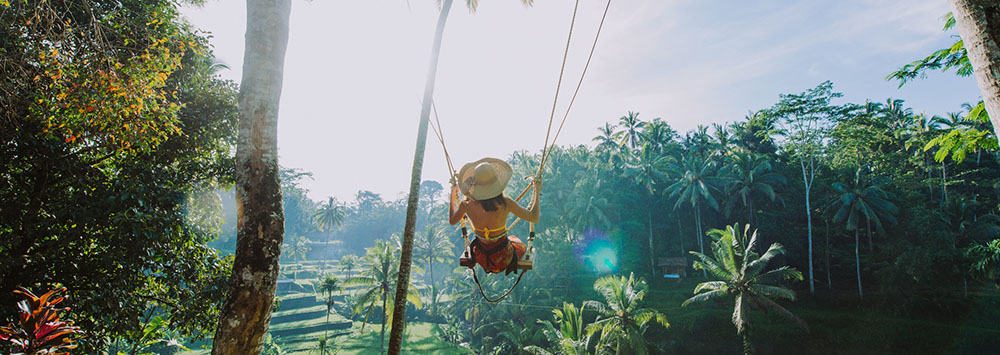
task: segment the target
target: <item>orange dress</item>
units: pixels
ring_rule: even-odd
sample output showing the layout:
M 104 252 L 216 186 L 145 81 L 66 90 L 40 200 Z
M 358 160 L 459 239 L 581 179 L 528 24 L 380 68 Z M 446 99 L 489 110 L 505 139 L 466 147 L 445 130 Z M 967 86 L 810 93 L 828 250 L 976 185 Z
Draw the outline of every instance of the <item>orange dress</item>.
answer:
M 526 246 L 518 237 L 507 235 L 505 230 L 501 236 L 490 237 L 491 230 L 486 230 L 485 236 L 480 236 L 477 230 L 475 240 L 471 242 L 473 256 L 475 261 L 488 273 L 497 273 L 504 272 L 508 274 L 517 270 L 517 260 L 524 256 L 526 250 Z

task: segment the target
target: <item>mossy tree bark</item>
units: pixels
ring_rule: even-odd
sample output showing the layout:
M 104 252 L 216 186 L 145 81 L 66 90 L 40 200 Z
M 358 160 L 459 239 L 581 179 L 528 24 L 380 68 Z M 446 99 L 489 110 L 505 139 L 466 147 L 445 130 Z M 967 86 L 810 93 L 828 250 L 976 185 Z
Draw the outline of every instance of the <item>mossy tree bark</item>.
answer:
M 452 0 L 443 0 L 432 48 L 429 71 L 422 103 L 417 139 L 411 174 L 411 182 L 408 196 L 403 238 L 393 314 L 388 353 L 393 354 L 400 354 L 405 323 L 405 311 L 407 303 L 406 297 L 410 279 L 410 270 L 412 263 L 412 254 L 422 169 L 425 148 L 427 129 L 434 89 L 438 61 L 445 24 L 452 4 Z
M 248 0 L 246 40 L 243 70 L 239 96 L 239 121 L 235 171 L 237 218 L 237 244 L 228 295 L 220 316 L 220 320 L 213 342 L 212 354 L 259 354 L 268 328 L 279 270 L 278 264 L 283 237 L 284 223 L 277 156 L 276 132 L 283 73 L 283 65 L 288 39 L 290 0 Z

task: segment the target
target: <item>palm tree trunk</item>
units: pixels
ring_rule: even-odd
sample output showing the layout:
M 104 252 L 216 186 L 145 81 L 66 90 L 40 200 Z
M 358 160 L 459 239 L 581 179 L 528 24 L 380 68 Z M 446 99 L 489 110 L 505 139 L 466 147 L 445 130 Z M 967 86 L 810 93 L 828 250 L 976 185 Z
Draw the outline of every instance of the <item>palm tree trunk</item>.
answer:
M 648 236 L 649 250 L 651 265 L 651 272 L 653 276 L 657 275 L 656 268 L 655 259 L 655 255 L 653 243 L 652 225 L 651 216 L 651 210 L 647 210 L 648 216 L 648 224 L 649 232 Z
M 755 353 L 753 345 L 750 336 L 749 326 L 745 326 L 744 331 L 741 333 L 743 345 L 743 355 L 751 355 Z
M 826 244 L 825 251 L 825 266 L 828 285 L 828 289 L 832 289 L 832 278 L 830 266 L 831 246 L 830 244 L 829 221 L 826 221 L 826 227 L 825 240 Z
M 856 268 L 858 284 L 859 297 L 863 300 L 863 293 L 861 279 L 860 268 L 859 245 L 859 233 L 857 228 L 855 228 L 855 248 L 856 264 Z
M 278 264 L 283 240 L 284 217 L 279 177 L 276 130 L 283 73 L 283 65 L 288 39 L 290 0 L 248 0 L 246 38 L 243 73 L 238 102 L 239 114 L 238 135 L 235 170 L 237 217 L 237 245 L 229 285 L 229 294 L 222 309 L 214 338 L 212 354 L 259 354 L 270 322 L 272 305 L 280 269 Z
M 871 227 L 871 223 L 870 218 L 866 217 L 866 225 L 867 239 L 870 253 L 871 252 L 873 252 L 873 239 L 872 237 L 873 233 Z
M 943 210 L 943 207 L 946 202 L 947 197 L 946 182 L 947 175 L 946 166 L 946 162 L 942 161 L 941 165 L 942 173 L 941 183 L 942 187 L 941 203 L 941 207 Z
M 984 101 L 986 110 L 996 133 L 1000 131 L 1000 3 L 995 0 L 951 0 L 954 17 L 970 63 L 974 70 L 974 75 Z
M 331 309 L 328 305 L 328 308 L 326 314 L 326 319 L 324 325 L 324 336 L 323 340 L 328 338 L 329 317 Z M 328 299 L 327 300 L 328 302 L 332 301 L 332 295 L 328 295 Z
M 685 249 L 683 240 L 682 223 L 681 223 L 679 218 L 677 219 L 678 225 L 678 235 L 677 233 L 679 243 L 680 251 L 680 255 L 683 256 L 687 254 Z
M 805 193 L 805 206 L 807 217 L 808 252 L 809 266 L 809 275 L 810 293 L 814 293 L 815 287 L 815 283 L 813 263 L 813 236 L 811 218 L 811 212 L 810 195 L 812 182 L 812 178 L 814 178 L 813 162 L 811 159 L 810 162 L 809 174 L 807 174 L 806 164 L 803 159 L 800 159 L 800 165 L 804 181 Z
M 696 229 L 697 233 L 700 251 L 703 255 L 705 253 L 703 241 L 703 236 L 701 222 L 700 208 L 695 208 L 696 225 Z M 703 275 L 707 280 L 707 271 L 703 269 Z
M 380 349 L 380 353 L 384 352 L 385 342 L 385 336 L 386 320 L 388 312 L 387 308 L 387 302 L 388 296 L 387 298 L 388 289 L 383 287 L 382 298 L 382 309 L 383 311 L 381 325 Z
M 922 153 L 924 165 L 924 170 L 926 171 L 927 177 L 927 181 L 929 192 L 929 201 L 933 201 L 933 194 L 932 173 L 932 169 L 928 165 L 926 154 Z
M 431 286 L 432 290 L 432 300 L 431 315 L 433 320 L 436 313 L 436 307 L 437 291 L 436 286 L 434 281 L 433 268 L 433 257 L 430 257 L 428 263 L 428 268 L 430 279 Z
M 331 245 L 332 247 L 333 232 L 331 228 L 327 241 L 325 257 L 323 263 L 323 270 L 320 274 L 325 274 L 327 269 L 327 263 L 330 259 Z
M 417 137 L 417 141 L 414 155 L 404 228 L 397 285 L 396 286 L 393 322 L 390 335 L 389 354 L 396 355 L 400 353 L 405 322 L 406 296 L 409 283 L 413 244 L 422 168 L 426 140 L 427 128 L 431 107 L 437 68 L 444 28 L 453 0 L 444 0 L 439 17 L 432 47 L 429 71 L 423 98 Z

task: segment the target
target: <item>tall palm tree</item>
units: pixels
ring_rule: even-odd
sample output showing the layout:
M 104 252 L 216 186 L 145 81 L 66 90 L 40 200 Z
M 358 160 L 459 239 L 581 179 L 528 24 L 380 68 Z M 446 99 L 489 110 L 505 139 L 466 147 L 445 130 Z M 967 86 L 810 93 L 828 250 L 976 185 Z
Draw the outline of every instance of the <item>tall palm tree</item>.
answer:
M 711 145 L 715 155 L 725 157 L 729 156 L 735 143 L 735 138 L 731 131 L 730 127 L 724 124 L 713 123 L 712 125 L 713 129 Z
M 622 129 L 614 134 L 619 141 L 618 145 L 622 147 L 633 149 L 637 148 L 642 139 L 641 129 L 645 126 L 646 122 L 641 121 L 638 117 L 639 113 L 630 111 L 625 115 L 619 118 L 619 127 Z
M 771 310 L 792 320 L 808 331 L 808 327 L 805 322 L 783 307 L 774 302 L 771 298 L 783 298 L 795 301 L 795 292 L 784 287 L 771 285 L 772 283 L 787 280 L 802 280 L 804 276 L 797 270 L 786 265 L 766 272 L 767 265 L 773 257 L 784 253 L 784 249 L 780 243 L 772 243 L 762 256 L 753 251 L 757 238 L 756 229 L 748 238 L 749 224 L 745 227 L 741 234 L 738 223 L 723 230 L 714 229 L 708 232 L 716 240 L 713 244 L 713 257 L 701 253 L 690 252 L 698 258 L 693 265 L 696 269 L 708 270 L 716 280 L 701 283 L 695 287 L 693 296 L 685 301 L 682 306 L 723 297 L 734 297 L 735 303 L 732 321 L 737 329 L 737 333 L 743 336 L 744 354 L 754 353 L 750 337 L 750 320 L 747 312 L 753 309 L 764 311 Z
M 294 261 L 304 261 L 307 254 L 311 249 L 306 238 L 301 236 L 296 236 L 290 243 L 286 243 L 282 246 L 285 253 Z M 297 268 L 293 272 L 293 280 L 296 280 Z
M 678 180 L 667 188 L 670 200 L 676 198 L 676 202 L 673 208 L 675 211 L 687 202 L 694 211 L 698 244 L 701 252 L 704 253 L 704 248 L 701 215 L 701 207 L 707 205 L 715 210 L 719 210 L 719 205 L 714 195 L 718 190 L 716 183 L 717 179 L 714 175 L 714 162 L 709 159 L 701 159 L 695 156 L 684 156 L 680 164 L 671 164 L 676 176 L 681 176 Z M 703 273 L 706 278 L 708 273 Z
M 586 327 L 588 336 L 601 332 L 600 340 L 597 345 L 598 351 L 612 351 L 617 354 L 648 354 L 648 344 L 643 336 L 649 325 L 658 324 L 669 328 L 669 324 L 664 314 L 652 308 L 642 308 L 642 301 L 648 290 L 648 286 L 643 278 L 636 278 L 631 272 L 629 277 L 607 276 L 600 278 L 595 282 L 594 287 L 604 298 L 604 302 L 589 300 L 584 302 L 584 307 L 595 310 L 598 314 L 597 320 Z
M 599 127 L 600 134 L 591 140 L 599 143 L 596 145 L 595 150 L 603 150 L 612 151 L 612 149 L 618 146 L 615 136 L 615 130 L 616 126 L 610 123 L 605 123 L 604 127 Z
M 847 229 L 855 231 L 855 249 L 857 278 L 859 290 L 859 297 L 863 298 L 863 294 L 860 271 L 859 240 L 860 219 L 864 216 L 867 226 L 870 251 L 873 249 L 870 226 L 873 222 L 880 232 L 883 228 L 883 221 L 890 223 L 895 223 L 895 215 L 899 210 L 890 200 L 893 196 L 868 180 L 858 175 L 853 186 L 849 187 L 837 182 L 832 185 L 838 196 L 829 206 L 835 211 L 833 221 L 840 223 L 844 223 Z
M 214 337 L 212 354 L 259 354 L 267 331 L 279 273 L 280 248 L 284 235 L 284 224 L 277 149 L 277 123 L 285 53 L 287 46 L 291 0 L 247 0 L 246 43 L 238 106 L 239 118 L 235 168 L 237 219 L 237 243 L 228 293 L 220 314 L 218 326 Z
M 929 193 L 928 198 L 933 199 L 932 169 L 930 167 L 926 150 L 921 148 L 927 145 L 936 130 L 939 130 L 945 119 L 940 116 L 921 114 L 913 117 L 912 123 L 908 127 L 907 137 L 904 143 L 904 149 L 909 150 L 915 147 L 913 154 L 920 157 L 923 169 L 926 174 L 926 179 Z
M 320 282 L 317 288 L 317 291 L 326 294 L 325 302 L 327 307 L 325 327 L 324 328 L 324 335 L 323 339 L 327 339 L 327 330 L 329 322 L 329 316 L 335 304 L 333 296 L 333 292 L 342 290 L 342 287 L 338 278 L 334 275 L 326 275 L 322 282 Z
M 775 153 L 776 149 L 773 137 L 782 133 L 782 131 L 778 126 L 778 118 L 763 111 L 751 111 L 745 116 L 744 121 L 736 122 L 731 124 L 732 138 L 734 143 L 738 146 L 756 153 L 768 155 Z
M 885 104 L 881 106 L 881 114 L 880 121 L 897 137 L 903 133 L 908 125 L 912 122 L 914 117 L 912 108 L 908 108 L 904 106 L 904 100 L 888 98 Z
M 708 127 L 700 124 L 695 129 L 686 133 L 682 143 L 687 152 L 695 155 L 702 159 L 707 159 L 711 152 L 712 144 L 712 140 L 711 136 L 708 132 Z
M 626 166 L 626 175 L 646 190 L 648 196 L 652 201 L 655 196 L 655 186 L 657 181 L 661 181 L 666 178 L 664 171 L 668 162 L 671 158 L 665 155 L 659 155 L 651 143 L 645 143 L 642 148 L 637 152 Z M 655 256 L 652 231 L 651 209 L 647 209 L 648 225 L 649 232 L 648 236 L 651 272 L 656 274 Z
M 357 255 L 351 254 L 347 254 L 342 256 L 338 263 L 339 269 L 347 272 L 347 279 L 350 279 L 352 276 L 352 271 L 360 266 L 360 259 Z
M 677 132 L 672 129 L 669 124 L 659 118 L 656 118 L 652 121 L 647 123 L 643 128 L 642 136 L 645 143 L 651 144 L 654 150 L 658 152 L 663 153 L 668 145 L 672 142 L 677 133 Z
M 345 214 L 343 207 L 337 201 L 334 197 L 329 197 L 327 203 L 323 205 L 316 211 L 312 217 L 317 226 L 323 231 L 328 233 L 328 234 L 324 264 L 329 258 L 330 244 L 332 241 L 333 233 L 334 229 L 339 229 L 344 220 Z
M 786 182 L 785 178 L 779 174 L 773 172 L 769 157 L 743 150 L 735 150 L 731 157 L 732 163 L 723 168 L 723 173 L 727 178 L 725 189 L 730 197 L 725 206 L 725 215 L 729 215 L 738 202 L 747 209 L 748 217 L 748 224 L 755 223 L 754 195 L 762 194 L 773 202 L 782 199 L 775 193 L 775 188 L 779 187 Z
M 556 344 L 558 354 L 573 355 L 586 355 L 591 338 L 586 331 L 587 324 L 584 320 L 584 307 L 577 308 L 574 304 L 563 302 L 563 309 L 553 309 L 553 320 L 538 320 L 537 323 L 543 326 L 543 332 L 551 343 Z M 552 354 L 551 352 L 536 346 L 530 346 L 525 349 L 537 354 Z
M 398 355 L 401 348 L 405 319 L 406 299 L 409 294 L 408 288 L 410 281 L 414 235 L 419 202 L 419 190 L 426 142 L 427 128 L 431 109 L 438 62 L 445 25 L 453 0 L 438 0 L 441 9 L 432 44 L 430 66 L 423 96 L 415 150 L 411 172 L 411 179 L 408 194 L 402 245 L 394 299 L 395 303 L 394 313 L 400 316 L 393 319 L 390 337 L 389 354 Z M 467 0 L 467 6 L 474 11 L 478 4 L 478 0 Z M 526 5 L 530 5 L 533 0 L 521 0 Z
M 438 290 L 433 271 L 435 262 L 442 263 L 449 262 L 454 255 L 454 245 L 445 233 L 443 226 L 436 224 L 432 224 L 427 227 L 427 231 L 422 235 L 424 237 L 416 247 L 417 259 L 426 262 L 426 267 L 430 278 L 431 294 L 431 316 L 435 315 L 437 311 L 437 306 Z
M 396 256 L 398 252 L 397 242 L 388 241 L 377 239 L 374 246 L 366 249 L 367 253 L 361 258 L 366 265 L 358 275 L 345 281 L 345 287 L 362 287 L 351 314 L 359 314 L 364 311 L 366 315 L 361 329 L 363 330 L 370 313 L 375 307 L 376 302 L 380 301 L 382 308 L 381 337 L 380 349 L 384 349 L 386 324 L 394 319 L 394 315 L 399 316 L 403 315 L 395 313 L 394 305 L 395 301 L 390 295 L 391 290 L 395 289 L 394 282 L 398 282 L 398 260 Z M 418 309 L 422 306 L 417 288 L 407 288 L 407 294 L 404 302 L 413 303 Z

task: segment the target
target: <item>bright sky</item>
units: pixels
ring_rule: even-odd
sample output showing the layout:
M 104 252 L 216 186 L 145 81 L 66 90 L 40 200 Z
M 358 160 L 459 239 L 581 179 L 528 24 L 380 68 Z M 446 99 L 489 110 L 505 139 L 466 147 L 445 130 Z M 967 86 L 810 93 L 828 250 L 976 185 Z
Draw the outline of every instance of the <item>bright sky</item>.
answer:
M 723 1 L 614 0 L 587 77 L 558 143 L 564 145 L 589 144 L 604 122 L 615 122 L 628 111 L 638 111 L 645 120 L 661 117 L 681 133 L 703 124 L 741 120 L 747 112 L 771 106 L 781 93 L 798 93 L 829 79 L 849 102 L 901 98 L 918 113 L 940 114 L 960 110 L 961 103 L 979 101 L 980 94 L 972 78 L 957 78 L 951 73 L 934 73 L 901 89 L 883 79 L 891 70 L 952 43 L 951 33 L 941 32 L 941 16 L 950 10 L 945 0 Z M 393 200 L 407 191 L 433 31 L 439 13 L 434 0 L 301 1 L 293 0 L 278 131 L 280 164 L 313 172 L 315 180 L 304 183 L 314 201 L 331 196 L 352 202 L 357 191 L 365 188 Z M 573 7 L 572 0 L 536 0 L 533 7 L 524 7 L 519 0 L 481 1 L 477 13 L 467 11 L 462 0 L 456 0 L 445 30 L 435 95 L 449 151 L 457 166 L 488 155 L 506 159 L 514 150 L 541 150 Z M 211 0 L 203 7 L 182 10 L 194 25 L 211 33 L 216 55 L 232 68 L 222 76 L 238 81 L 241 77 L 245 24 L 245 0 Z M 581 0 L 559 111 L 563 112 L 585 61 L 606 2 L 597 0 Z M 446 183 L 447 171 L 440 145 L 429 130 L 423 178 Z

